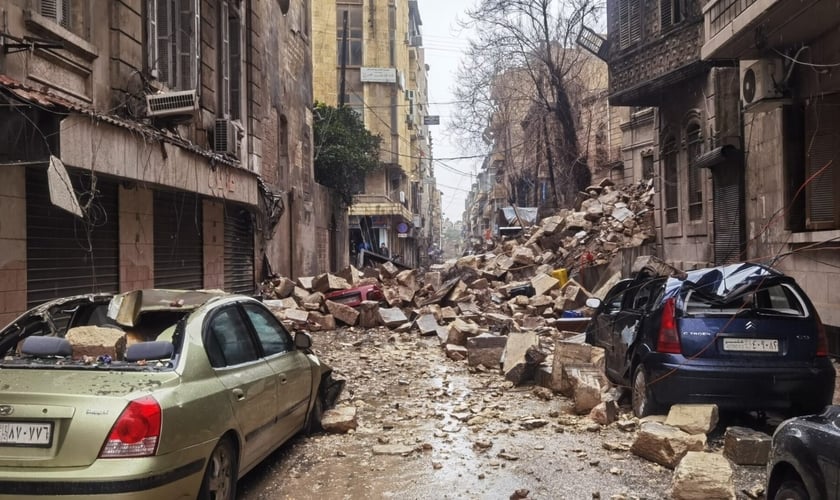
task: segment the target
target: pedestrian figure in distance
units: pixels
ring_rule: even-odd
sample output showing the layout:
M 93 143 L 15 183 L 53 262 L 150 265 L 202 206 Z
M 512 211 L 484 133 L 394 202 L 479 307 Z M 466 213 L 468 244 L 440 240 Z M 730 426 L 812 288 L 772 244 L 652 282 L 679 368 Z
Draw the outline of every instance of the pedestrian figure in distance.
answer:
M 384 242 L 382 242 L 380 246 L 380 254 L 386 257 L 390 256 L 388 248 Z

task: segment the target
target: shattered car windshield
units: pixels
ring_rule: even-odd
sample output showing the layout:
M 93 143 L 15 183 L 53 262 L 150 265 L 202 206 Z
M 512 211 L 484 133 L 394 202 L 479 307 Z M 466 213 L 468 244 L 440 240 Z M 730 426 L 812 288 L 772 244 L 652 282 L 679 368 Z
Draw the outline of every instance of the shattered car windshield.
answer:
M 685 305 L 686 315 L 695 316 L 769 315 L 793 317 L 805 317 L 809 314 L 807 308 L 800 294 L 788 283 L 781 283 L 776 280 L 769 280 L 754 286 L 748 286 L 738 287 L 730 293 L 722 297 L 704 293 L 699 289 L 692 289 L 686 294 Z

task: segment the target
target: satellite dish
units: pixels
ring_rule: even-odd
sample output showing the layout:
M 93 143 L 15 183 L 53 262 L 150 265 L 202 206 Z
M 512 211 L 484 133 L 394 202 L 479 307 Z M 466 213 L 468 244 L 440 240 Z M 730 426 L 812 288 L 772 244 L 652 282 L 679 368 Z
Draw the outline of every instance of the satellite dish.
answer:
M 744 74 L 742 84 L 742 92 L 743 98 L 746 103 L 752 103 L 755 97 L 756 91 L 756 76 L 755 72 L 752 68 L 748 68 Z
M 278 3 L 281 11 L 284 15 L 288 12 L 290 5 L 290 0 L 278 0 Z

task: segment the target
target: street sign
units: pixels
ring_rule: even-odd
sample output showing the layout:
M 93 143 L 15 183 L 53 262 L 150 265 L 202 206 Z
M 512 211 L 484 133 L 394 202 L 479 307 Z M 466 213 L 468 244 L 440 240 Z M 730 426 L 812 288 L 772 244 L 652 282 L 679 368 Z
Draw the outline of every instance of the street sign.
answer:
M 426 125 L 439 125 L 440 123 L 440 116 L 438 115 L 428 115 L 423 117 L 423 124 Z
M 397 83 L 397 77 L 396 70 L 393 68 L 361 67 L 360 77 L 362 82 L 377 83 Z

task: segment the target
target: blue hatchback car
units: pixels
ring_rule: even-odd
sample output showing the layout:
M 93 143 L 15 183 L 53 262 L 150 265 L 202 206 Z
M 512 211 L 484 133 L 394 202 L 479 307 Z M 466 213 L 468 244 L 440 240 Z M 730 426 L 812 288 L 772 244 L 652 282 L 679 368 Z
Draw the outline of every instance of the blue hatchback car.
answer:
M 828 357 L 826 332 L 811 301 L 792 278 L 763 265 L 744 263 L 690 271 L 678 276 L 661 276 L 644 268 L 632 278 L 620 281 L 608 292 L 603 301 L 593 298 L 586 303 L 597 310 L 586 331 L 587 342 L 606 349 L 606 375 L 616 384 L 631 387 L 633 412 L 639 417 L 665 410 L 675 403 L 716 403 L 721 409 L 744 410 L 785 409 L 796 414 L 815 413 L 831 403 L 835 381 L 835 371 Z

